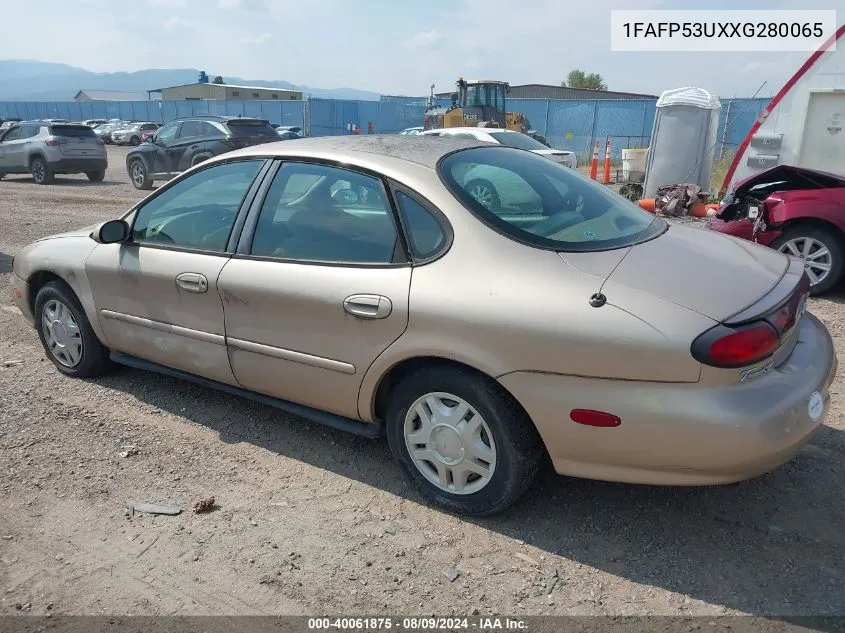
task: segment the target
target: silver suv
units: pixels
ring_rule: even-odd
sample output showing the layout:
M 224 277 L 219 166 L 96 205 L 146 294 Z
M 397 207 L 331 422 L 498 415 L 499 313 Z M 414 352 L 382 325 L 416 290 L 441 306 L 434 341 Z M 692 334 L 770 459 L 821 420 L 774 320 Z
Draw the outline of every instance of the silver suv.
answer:
M 55 123 L 35 121 L 21 123 L 10 128 L 0 136 L 0 179 L 7 174 L 18 174 L 31 173 L 36 184 L 50 184 L 55 174 L 85 173 L 89 180 L 96 182 L 103 181 L 108 163 L 104 143 L 90 127 L 81 124 Z

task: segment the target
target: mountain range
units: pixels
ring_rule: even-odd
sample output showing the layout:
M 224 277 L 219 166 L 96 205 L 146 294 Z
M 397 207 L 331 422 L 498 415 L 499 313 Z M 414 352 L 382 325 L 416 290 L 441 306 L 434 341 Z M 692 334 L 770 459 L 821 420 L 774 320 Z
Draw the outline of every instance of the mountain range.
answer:
M 200 69 L 149 69 L 132 72 L 97 73 L 65 64 L 28 60 L 0 60 L 0 101 L 72 101 L 79 90 L 125 91 L 144 93 L 149 90 L 197 82 Z M 225 83 L 229 84 L 299 90 L 306 96 L 340 99 L 379 100 L 379 93 L 348 88 L 321 89 L 302 85 L 295 85 L 287 81 L 270 81 L 223 76 Z M 207 70 L 209 76 L 212 80 L 217 74 Z

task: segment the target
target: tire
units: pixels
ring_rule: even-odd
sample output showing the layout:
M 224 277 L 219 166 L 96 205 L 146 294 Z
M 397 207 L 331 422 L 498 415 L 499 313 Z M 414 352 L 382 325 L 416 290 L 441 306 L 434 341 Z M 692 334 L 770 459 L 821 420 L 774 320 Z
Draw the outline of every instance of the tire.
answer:
M 89 181 L 96 182 L 102 182 L 105 177 L 105 170 L 100 170 L 98 171 L 86 172 L 86 175 Z
M 142 159 L 136 159 L 129 163 L 128 170 L 127 170 L 133 185 L 136 189 L 143 190 L 148 190 L 152 188 L 153 182 Z
M 130 140 L 130 145 L 132 146 L 136 146 L 140 144 L 140 140 L 138 136 L 132 136 Z
M 54 174 L 45 160 L 42 157 L 38 156 L 31 161 L 30 169 L 34 182 L 40 185 L 46 185 L 52 183 L 54 178 Z
M 5 176 L 7 174 L 3 173 L 0 173 L 0 180 L 2 180 Z
M 82 378 L 99 376 L 112 370 L 117 366 L 110 360 L 108 349 L 102 345 L 93 330 L 76 296 L 68 285 L 61 281 L 50 281 L 38 291 L 35 301 L 36 328 L 46 355 L 61 373 L 74 377 Z
M 546 456 L 545 449 L 534 425 L 516 401 L 495 382 L 464 369 L 446 366 L 431 366 L 409 375 L 396 386 L 389 398 L 386 415 L 386 434 L 392 454 L 413 483 L 428 500 L 444 509 L 465 515 L 484 516 L 502 512 L 514 503 L 533 483 Z M 455 403 L 468 407 L 468 413 L 461 417 L 460 430 L 476 427 L 471 437 L 464 439 L 444 426 L 457 423 L 458 417 L 443 416 L 442 411 L 453 412 L 459 407 L 449 409 L 442 406 Z M 431 417 L 436 405 L 441 423 L 429 436 L 419 422 L 419 409 Z M 411 458 L 409 443 L 433 460 Z M 465 459 L 469 450 L 475 452 L 476 459 Z M 464 467 L 471 465 L 476 471 L 470 472 Z M 444 461 L 452 459 L 453 464 L 448 467 Z
M 481 204 L 491 211 L 498 210 L 501 206 L 501 201 L 497 191 L 492 183 L 484 179 L 474 179 L 465 185 L 465 190 Z
M 193 167 L 209 159 L 211 156 L 204 154 L 194 156 L 191 162 L 191 167 Z
M 808 224 L 800 224 L 787 228 L 776 240 L 772 242 L 771 247 L 781 252 L 798 256 L 805 260 L 805 246 L 809 243 L 809 256 L 805 262 L 805 270 L 810 278 L 811 285 L 810 294 L 816 296 L 825 293 L 836 285 L 842 277 L 845 253 L 841 238 L 831 231 L 822 227 Z M 822 266 L 827 266 L 828 270 L 823 270 Z

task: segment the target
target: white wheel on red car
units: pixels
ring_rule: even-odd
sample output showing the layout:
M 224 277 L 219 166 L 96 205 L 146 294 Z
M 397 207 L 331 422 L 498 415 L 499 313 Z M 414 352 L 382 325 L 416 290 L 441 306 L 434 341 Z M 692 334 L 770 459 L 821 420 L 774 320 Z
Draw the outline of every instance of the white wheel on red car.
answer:
M 809 277 L 812 295 L 822 294 L 837 284 L 842 275 L 843 269 L 843 247 L 840 239 L 830 231 L 818 226 L 808 225 L 797 225 L 788 228 L 773 242 L 771 246 L 781 252 L 803 260 L 805 271 Z

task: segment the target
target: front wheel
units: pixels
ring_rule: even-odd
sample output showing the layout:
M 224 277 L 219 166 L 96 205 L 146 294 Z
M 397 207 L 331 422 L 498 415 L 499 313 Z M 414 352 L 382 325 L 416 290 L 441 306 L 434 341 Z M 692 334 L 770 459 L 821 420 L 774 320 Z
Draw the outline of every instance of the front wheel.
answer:
M 136 159 L 130 163 L 128 170 L 133 185 L 136 189 L 143 190 L 148 190 L 152 188 L 152 180 L 149 175 L 143 161 L 140 159 Z
M 545 450 L 532 422 L 514 399 L 493 381 L 462 369 L 449 367 L 431 367 L 411 374 L 394 389 L 387 407 L 386 432 L 392 454 L 421 493 L 436 505 L 463 514 L 480 516 L 498 513 L 512 505 L 534 481 L 544 458 Z
M 800 225 L 788 228 L 772 243 L 772 247 L 781 252 L 798 258 L 803 261 L 805 271 L 810 281 L 810 293 L 814 296 L 824 293 L 834 287 L 841 278 L 843 271 L 843 247 L 840 240 L 830 231 L 820 227 L 807 225 L 803 226 Z
M 94 332 L 79 301 L 69 286 L 60 281 L 53 281 L 44 285 L 37 293 L 35 303 L 36 327 L 47 356 L 61 373 L 75 377 L 92 377 L 101 375 L 113 369 L 115 365 L 109 358 L 108 350 L 102 345 Z

